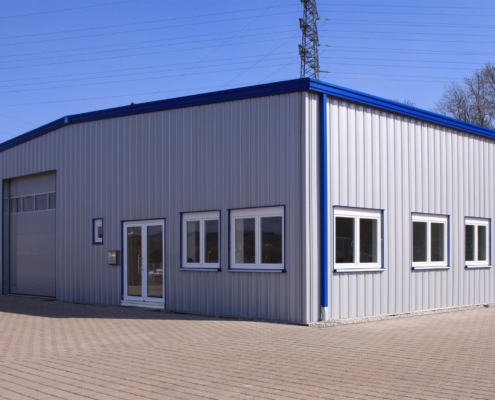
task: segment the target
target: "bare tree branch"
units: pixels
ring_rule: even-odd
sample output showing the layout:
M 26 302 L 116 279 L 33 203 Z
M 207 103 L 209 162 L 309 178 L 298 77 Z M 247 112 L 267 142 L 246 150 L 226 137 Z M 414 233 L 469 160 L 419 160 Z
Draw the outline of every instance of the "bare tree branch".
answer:
M 481 70 L 474 73 L 472 77 L 464 79 L 464 85 L 453 83 L 446 87 L 442 96 L 435 106 L 434 110 L 439 113 L 461 120 L 485 127 L 495 129 L 495 65 L 488 63 Z

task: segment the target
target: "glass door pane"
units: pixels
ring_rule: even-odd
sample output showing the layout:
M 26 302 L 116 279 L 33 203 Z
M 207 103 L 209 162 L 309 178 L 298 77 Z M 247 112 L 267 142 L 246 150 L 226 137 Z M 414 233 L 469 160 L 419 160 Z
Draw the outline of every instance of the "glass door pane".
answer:
M 163 265 L 163 226 L 147 226 L 147 233 L 147 293 L 148 297 L 159 298 L 163 298 L 163 272 L 164 274 Z
M 142 260 L 143 256 L 142 251 L 142 232 L 141 227 L 127 227 L 127 272 L 128 296 L 142 296 Z

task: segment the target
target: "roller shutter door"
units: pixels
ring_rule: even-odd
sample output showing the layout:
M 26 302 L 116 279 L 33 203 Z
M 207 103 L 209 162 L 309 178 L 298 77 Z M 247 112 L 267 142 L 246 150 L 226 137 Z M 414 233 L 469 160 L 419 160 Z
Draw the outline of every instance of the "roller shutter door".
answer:
M 10 292 L 14 294 L 23 294 L 55 297 L 55 208 L 56 204 L 55 183 L 55 174 L 51 173 L 12 180 L 11 184 L 10 229 Z

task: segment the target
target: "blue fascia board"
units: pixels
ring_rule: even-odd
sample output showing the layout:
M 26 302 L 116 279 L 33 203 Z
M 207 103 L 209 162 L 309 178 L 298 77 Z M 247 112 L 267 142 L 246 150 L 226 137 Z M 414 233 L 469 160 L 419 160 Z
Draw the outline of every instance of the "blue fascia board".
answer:
M 349 101 L 385 111 L 424 121 L 430 123 L 442 126 L 493 139 L 495 139 L 495 131 L 445 116 L 393 101 L 338 86 L 317 80 L 311 79 L 309 90 L 326 94 L 331 97 Z
M 80 123 L 100 120 L 146 113 L 204 105 L 260 97 L 306 91 L 309 91 L 310 79 L 308 78 L 290 80 L 246 87 L 201 94 L 137 104 L 68 116 L 57 120 L 0 144 L 0 152 L 16 146 L 23 143 L 70 124 Z
M 291 80 L 207 93 L 114 108 L 85 113 L 64 117 L 0 144 L 0 152 L 6 150 L 70 124 L 80 123 L 153 112 L 225 102 L 298 92 L 311 91 L 324 94 L 328 96 L 356 103 L 447 127 L 490 138 L 495 140 L 495 131 L 410 106 L 320 81 L 308 78 Z
M 111 118 L 175 109 L 218 103 L 241 100 L 260 97 L 297 92 L 307 91 L 309 87 L 309 78 L 292 80 L 253 86 L 195 95 L 132 105 L 70 116 L 70 123 L 78 123 Z
M 52 122 L 35 129 L 19 136 L 13 138 L 0 144 L 0 152 L 16 146 L 20 144 L 24 143 L 37 137 L 63 127 L 67 123 L 64 123 L 64 118 L 62 118 Z

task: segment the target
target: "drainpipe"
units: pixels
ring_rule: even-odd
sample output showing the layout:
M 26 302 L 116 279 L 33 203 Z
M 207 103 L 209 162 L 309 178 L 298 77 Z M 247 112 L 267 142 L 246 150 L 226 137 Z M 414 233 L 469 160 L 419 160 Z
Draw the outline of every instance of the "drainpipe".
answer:
M 321 187 L 321 244 L 321 320 L 325 321 L 329 319 L 329 253 L 328 249 L 329 237 L 328 216 L 329 218 L 328 183 L 328 144 L 327 111 L 327 95 L 322 93 L 320 104 L 320 124 L 321 172 L 320 176 L 321 182 L 320 189 Z

